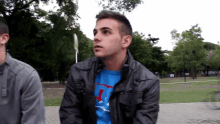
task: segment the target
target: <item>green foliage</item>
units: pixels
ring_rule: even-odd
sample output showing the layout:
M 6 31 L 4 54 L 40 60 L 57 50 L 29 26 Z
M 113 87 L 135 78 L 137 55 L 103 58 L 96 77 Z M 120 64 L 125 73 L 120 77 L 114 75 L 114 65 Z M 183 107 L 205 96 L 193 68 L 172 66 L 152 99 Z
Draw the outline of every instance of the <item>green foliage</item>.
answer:
M 130 12 L 138 6 L 138 4 L 142 4 L 144 2 L 141 0 L 100 0 L 98 1 L 97 1 L 99 5 L 100 5 L 104 8 L 103 9 L 115 10 L 120 11 L 126 11 Z M 107 1 L 107 5 L 105 4 Z
M 195 70 L 201 68 L 202 63 L 204 63 L 205 62 L 206 52 L 205 52 L 203 39 L 201 36 L 201 31 L 200 26 L 199 28 L 197 24 L 196 26 L 194 26 L 190 29 L 185 31 L 180 34 L 175 30 L 171 31 L 171 34 L 172 38 L 176 40 L 176 46 L 173 51 L 169 53 L 169 55 L 166 60 L 168 62 L 168 66 L 174 71 L 179 71 L 184 69 L 184 61 L 185 63 L 185 69 L 188 70 Z
M 39 18 L 45 17 L 49 14 L 47 12 L 39 8 L 40 9 L 38 9 L 34 12 L 39 15 L 36 17 Z
M 164 53 L 166 53 L 160 49 L 162 48 L 160 47 L 153 46 L 152 48 L 153 48 L 151 53 L 153 57 L 153 62 L 151 67 L 150 65 L 150 69 L 154 72 L 160 72 L 161 75 L 163 70 L 168 71 L 167 64 L 166 60 L 165 62 L 165 57 Z
M 215 50 L 215 48 L 217 45 L 213 43 L 209 42 L 205 42 L 204 47 L 207 51 L 214 50 Z
M 206 65 L 213 69 L 220 69 L 220 63 L 219 65 L 220 57 L 220 46 L 218 45 L 216 45 L 215 48 L 215 50 L 208 51 L 206 52 L 207 54 L 206 61 Z
M 145 38 L 145 35 L 142 33 L 134 32 L 132 38 L 132 42 L 130 46 L 129 45 L 129 49 L 131 53 L 135 60 L 139 61 L 141 63 L 147 68 L 151 71 L 155 73 L 155 72 L 159 72 L 161 75 L 163 70 L 168 72 L 167 63 L 165 60 L 165 54 L 164 56 L 165 51 L 163 51 L 162 52 L 161 47 L 154 47 L 149 40 L 150 39 Z
M 162 72 L 162 76 L 165 76 L 166 73 L 167 72 L 163 70 Z
M 152 61 L 152 56 L 151 54 L 152 46 L 148 40 L 144 39 L 144 36 L 143 36 L 137 32 L 134 32 L 132 38 L 132 42 L 130 46 L 129 45 L 129 49 L 131 53 L 135 60 L 139 61 L 141 63 L 147 67 L 149 67 L 151 65 Z
M 204 47 L 206 50 L 206 57 L 204 62 L 203 65 L 204 66 L 203 69 L 205 69 L 209 70 L 210 68 L 213 69 L 218 69 L 220 68 L 219 61 L 219 45 L 213 43 L 207 42 L 206 41 Z
M 88 38 L 84 35 L 83 36 L 83 37 L 79 39 L 80 43 L 79 41 L 79 61 L 82 61 L 89 58 L 94 56 L 93 47 L 93 41 Z
M 86 41 L 91 41 L 85 37 L 81 31 L 80 32 L 79 25 L 74 21 L 80 17 L 76 14 L 78 7 L 77 2 L 76 4 L 70 0 L 56 0 L 59 4 L 60 8 L 57 12 L 50 12 L 48 13 L 42 9 L 39 8 L 39 0 L 24 0 L 15 2 L 11 1 L 4 1 L 4 3 L 0 4 L 0 14 L 7 22 L 9 26 L 10 34 L 10 39 L 8 42 L 8 46 L 7 48 L 12 56 L 31 65 L 39 72 L 41 77 L 50 77 L 55 74 L 59 74 L 60 80 L 64 81 L 67 74 L 70 66 L 75 60 L 75 52 L 73 48 L 73 33 L 76 33 L 80 38 L 79 43 L 81 40 L 84 45 L 84 48 L 80 48 L 86 51 L 88 48 L 91 52 L 91 44 L 87 43 L 86 45 Z M 89 56 L 91 56 L 91 53 L 87 54 L 84 51 L 82 58 L 86 59 Z M 43 16 L 49 24 L 44 21 L 40 22 L 38 19 L 42 18 Z M 44 4 L 48 4 L 48 0 L 41 0 Z M 30 5 L 34 5 L 34 10 L 30 10 Z

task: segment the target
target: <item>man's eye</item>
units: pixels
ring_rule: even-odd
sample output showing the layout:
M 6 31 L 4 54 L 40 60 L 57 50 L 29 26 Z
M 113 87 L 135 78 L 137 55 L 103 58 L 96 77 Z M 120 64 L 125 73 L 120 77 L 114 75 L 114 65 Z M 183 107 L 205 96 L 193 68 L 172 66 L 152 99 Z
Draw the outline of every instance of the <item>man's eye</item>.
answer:
M 106 30 L 102 33 L 106 34 L 109 34 L 109 31 Z

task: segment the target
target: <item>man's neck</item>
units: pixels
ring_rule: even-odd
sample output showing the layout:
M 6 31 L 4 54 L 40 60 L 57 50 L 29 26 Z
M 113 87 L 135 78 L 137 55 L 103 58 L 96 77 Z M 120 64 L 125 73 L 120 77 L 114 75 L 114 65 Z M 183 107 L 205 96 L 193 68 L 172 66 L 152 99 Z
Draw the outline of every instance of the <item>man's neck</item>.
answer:
M 117 56 L 111 57 L 110 57 L 102 59 L 104 64 L 105 64 L 105 69 L 115 71 L 117 71 L 121 70 L 121 69 L 126 58 L 126 52 L 123 53 L 115 55 Z
M 5 62 L 6 58 L 6 53 L 4 49 L 0 50 L 0 64 L 3 64 Z

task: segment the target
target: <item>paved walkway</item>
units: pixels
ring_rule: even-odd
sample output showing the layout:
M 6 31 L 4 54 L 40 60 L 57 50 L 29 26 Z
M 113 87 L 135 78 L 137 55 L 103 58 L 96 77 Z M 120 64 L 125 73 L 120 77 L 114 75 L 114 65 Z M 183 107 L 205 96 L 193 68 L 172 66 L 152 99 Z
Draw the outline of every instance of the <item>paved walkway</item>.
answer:
M 157 124 L 220 124 L 220 109 L 216 110 L 211 109 L 207 107 L 206 103 L 199 102 L 197 103 L 182 103 L 164 104 L 160 104 L 160 110 L 158 119 Z M 52 107 L 45 107 L 46 111 L 46 124 L 60 124 L 58 112 L 59 108 L 59 106 L 56 106 Z M 220 105 L 220 101 L 216 104 Z

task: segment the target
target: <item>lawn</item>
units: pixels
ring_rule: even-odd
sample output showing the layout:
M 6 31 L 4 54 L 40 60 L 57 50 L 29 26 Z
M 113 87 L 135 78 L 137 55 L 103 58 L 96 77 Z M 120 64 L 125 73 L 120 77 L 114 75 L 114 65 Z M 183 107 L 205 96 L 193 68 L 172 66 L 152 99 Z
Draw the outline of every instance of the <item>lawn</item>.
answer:
M 220 82 L 220 78 L 219 78 L 216 76 L 211 76 L 209 77 L 198 77 L 198 79 L 193 79 L 189 77 L 186 77 L 186 82 L 196 81 L 200 81 L 213 80 L 219 80 Z M 172 83 L 181 82 L 185 82 L 184 77 L 179 77 L 175 78 L 166 78 L 160 79 L 160 83 Z
M 53 99 L 45 99 L 44 102 L 45 106 L 60 106 L 61 104 L 62 98 L 60 97 Z
M 204 78 L 200 78 L 196 80 L 202 82 L 192 82 L 184 84 L 173 83 L 167 83 L 168 80 L 168 82 L 171 80 L 169 79 L 160 79 L 161 83 L 162 82 L 160 86 L 160 104 L 173 103 L 181 103 L 200 102 L 210 102 L 211 95 L 207 95 L 210 93 L 214 93 L 212 92 L 217 91 L 217 85 L 220 85 L 217 77 L 208 77 Z M 50 99 L 46 98 L 45 101 L 45 106 L 60 106 L 62 99 L 63 94 L 60 92 L 61 95 L 58 94 L 56 98 Z M 175 82 L 184 82 L 183 78 L 182 81 L 177 79 Z M 64 90 L 66 89 L 61 89 Z
M 160 104 L 169 103 L 182 103 L 199 102 L 205 102 L 205 99 L 208 98 L 210 99 L 209 102 L 211 102 L 211 97 L 212 96 L 207 96 L 207 94 L 211 92 L 216 91 L 216 89 L 214 88 L 210 89 L 202 90 L 194 90 L 188 91 L 190 90 L 184 91 L 185 90 L 180 91 L 176 92 L 178 91 L 165 91 L 160 93 Z

